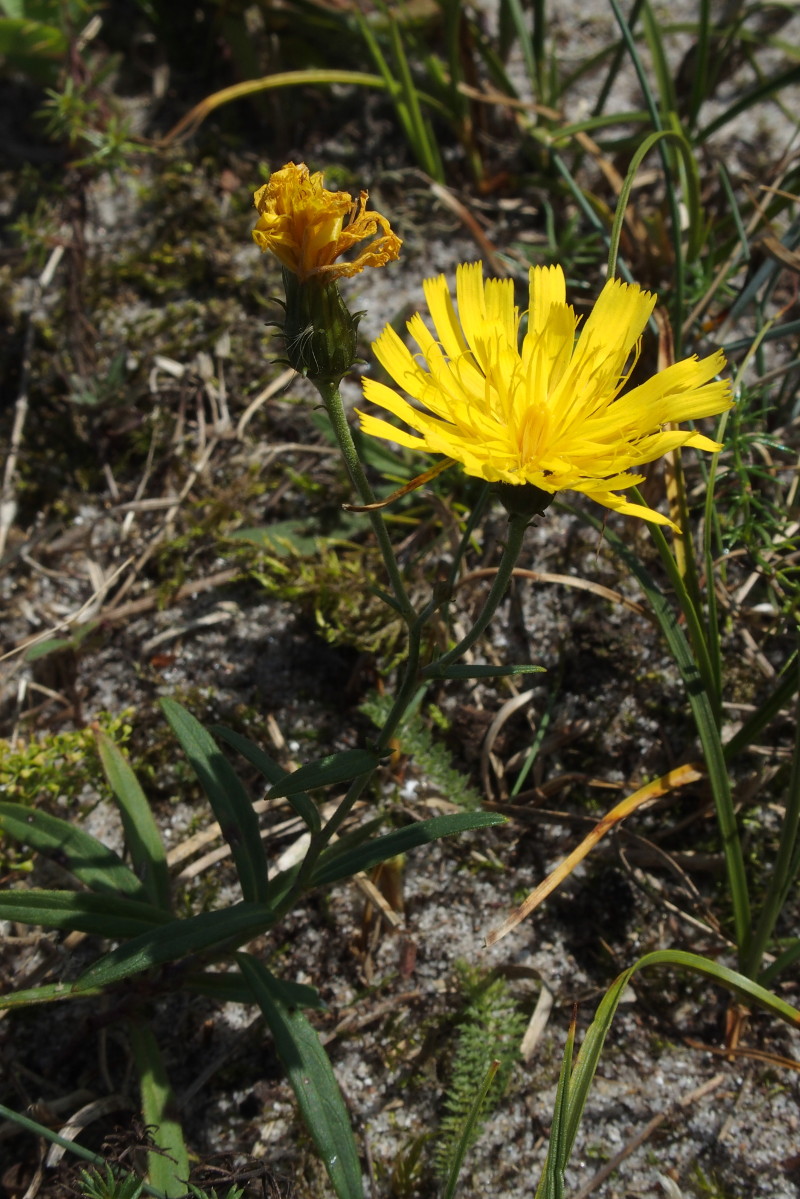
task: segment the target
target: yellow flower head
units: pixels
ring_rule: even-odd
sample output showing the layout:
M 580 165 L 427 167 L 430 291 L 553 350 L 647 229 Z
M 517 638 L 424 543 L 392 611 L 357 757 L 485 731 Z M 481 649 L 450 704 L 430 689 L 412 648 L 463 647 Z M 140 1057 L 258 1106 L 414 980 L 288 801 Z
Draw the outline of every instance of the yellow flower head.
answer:
M 359 412 L 362 431 L 405 446 L 447 456 L 461 463 L 468 474 L 493 482 L 534 486 L 551 494 L 566 488 L 581 492 L 610 509 L 672 526 L 667 518 L 616 493 L 643 481 L 638 468 L 681 445 L 714 452 L 722 447 L 701 433 L 669 427 L 680 422 L 721 413 L 732 405 L 730 383 L 714 379 L 726 365 L 721 350 L 700 361 L 696 356 L 669 366 L 623 395 L 623 390 L 639 352 L 640 338 L 657 300 L 653 294 L 614 279 L 607 282 L 576 340 L 578 319 L 566 300 L 565 278 L 560 266 L 531 268 L 527 332 L 520 342 L 520 311 L 515 307 L 512 280 L 484 279 L 482 262 L 458 267 L 455 309 L 444 275 L 424 282 L 424 291 L 437 337 L 432 335 L 418 313 L 407 324 L 420 350 L 414 356 L 389 326 L 372 346 L 380 363 L 419 408 L 377 380 L 364 381 L 364 397 L 415 429 L 416 436 L 372 415 Z
M 303 282 L 313 277 L 328 280 L 355 275 L 368 266 L 377 267 L 397 259 L 402 242 L 391 230 L 388 220 L 380 214 L 366 209 L 367 191 L 362 191 L 357 202 L 347 192 L 332 192 L 324 189 L 322 172 L 311 174 L 305 164 L 290 163 L 271 175 L 268 182 L 255 192 L 254 202 L 260 216 L 252 235 L 261 250 L 273 252 L 284 266 Z M 373 239 L 353 260 L 339 263 L 335 260 L 369 237 Z

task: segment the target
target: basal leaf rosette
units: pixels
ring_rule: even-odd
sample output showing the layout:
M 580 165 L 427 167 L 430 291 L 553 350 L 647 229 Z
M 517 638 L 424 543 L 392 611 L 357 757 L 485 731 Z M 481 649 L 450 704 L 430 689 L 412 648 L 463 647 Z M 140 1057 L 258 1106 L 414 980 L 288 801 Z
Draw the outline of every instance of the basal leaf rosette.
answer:
M 694 356 L 669 366 L 630 390 L 624 390 L 640 352 L 641 338 L 657 297 L 635 285 L 609 279 L 583 326 L 567 301 L 565 277 L 559 266 L 531 268 L 527 330 L 520 341 L 520 318 L 511 279 L 484 279 L 482 262 L 458 267 L 455 306 L 444 275 L 424 281 L 424 292 L 436 335 L 432 334 L 418 312 L 407 324 L 419 351 L 413 354 L 389 326 L 372 346 L 379 363 L 413 403 L 383 383 L 364 381 L 364 398 L 400 419 L 413 433 L 366 412 L 358 412 L 363 432 L 404 446 L 455 459 L 468 474 L 501 485 L 501 493 L 522 486 L 553 494 L 564 489 L 580 492 L 611 510 L 677 528 L 667 517 L 618 493 L 643 481 L 640 467 L 682 445 L 713 453 L 722 447 L 698 431 L 673 426 L 721 413 L 732 405 L 731 384 L 717 377 L 727 364 L 721 350 L 701 360 Z

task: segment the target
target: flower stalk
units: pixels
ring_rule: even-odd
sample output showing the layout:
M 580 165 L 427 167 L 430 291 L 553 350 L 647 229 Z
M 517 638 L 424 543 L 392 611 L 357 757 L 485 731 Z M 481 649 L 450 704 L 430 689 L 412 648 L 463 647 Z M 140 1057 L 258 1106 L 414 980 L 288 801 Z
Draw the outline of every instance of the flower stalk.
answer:
M 338 386 L 331 383 L 315 380 L 350 477 L 364 505 L 375 504 L 375 496 L 362 466 L 347 419 Z M 409 627 L 417 620 L 417 614 L 408 596 L 382 513 L 378 510 L 371 510 L 367 512 L 377 540 L 398 608 Z

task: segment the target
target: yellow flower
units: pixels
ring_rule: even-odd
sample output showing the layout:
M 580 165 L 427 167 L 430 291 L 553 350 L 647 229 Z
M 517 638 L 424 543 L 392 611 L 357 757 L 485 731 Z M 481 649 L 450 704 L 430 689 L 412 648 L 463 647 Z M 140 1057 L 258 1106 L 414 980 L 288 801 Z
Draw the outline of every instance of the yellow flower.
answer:
M 260 215 L 252 236 L 262 251 L 270 251 L 302 282 L 315 277 L 326 280 L 353 276 L 368 266 L 377 267 L 397 259 L 402 242 L 391 230 L 388 220 L 380 214 L 366 209 L 367 191 L 362 191 L 357 202 L 347 192 L 332 192 L 324 189 L 322 172 L 311 174 L 305 164 L 288 163 L 280 170 L 272 174 L 268 182 L 255 192 L 254 203 Z M 374 239 L 351 261 L 337 263 L 336 259 L 370 237 Z
M 481 262 L 457 268 L 457 314 L 444 276 L 427 280 L 423 287 L 437 337 L 433 337 L 418 313 L 407 324 L 420 352 L 414 356 L 389 326 L 372 346 L 380 363 L 419 408 L 377 380 L 364 381 L 364 397 L 415 429 L 417 437 L 377 417 L 359 412 L 362 431 L 408 447 L 447 456 L 461 463 L 468 474 L 493 482 L 534 486 L 549 493 L 567 489 L 581 492 L 610 509 L 670 526 L 669 519 L 616 493 L 643 481 L 638 468 L 681 445 L 714 452 L 722 447 L 699 432 L 671 428 L 673 424 L 721 413 L 732 405 L 730 384 L 714 379 L 726 365 L 721 350 L 700 361 L 696 356 L 669 366 L 625 394 L 621 394 L 639 354 L 641 336 L 657 298 L 636 286 L 608 280 L 576 340 L 578 319 L 566 300 L 565 278 L 560 266 L 531 268 L 528 328 L 520 343 L 520 311 L 514 304 L 512 280 L 484 279 Z

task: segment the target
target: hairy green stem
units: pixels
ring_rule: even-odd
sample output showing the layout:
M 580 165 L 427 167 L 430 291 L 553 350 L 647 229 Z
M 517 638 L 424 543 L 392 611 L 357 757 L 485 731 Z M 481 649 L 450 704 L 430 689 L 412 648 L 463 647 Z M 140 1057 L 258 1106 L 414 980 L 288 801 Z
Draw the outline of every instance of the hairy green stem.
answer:
M 525 532 L 530 522 L 530 516 L 526 514 L 510 514 L 508 524 L 508 535 L 495 578 L 482 610 L 472 628 L 458 644 L 435 661 L 429 664 L 421 673 L 422 679 L 435 677 L 438 670 L 462 657 L 477 641 L 488 626 L 508 588 L 512 573 L 520 554 Z
M 789 892 L 796 878 L 800 861 L 800 701 L 797 705 L 795 740 L 786 806 L 781 827 L 778 853 L 773 867 L 769 874 L 764 902 L 749 945 L 743 973 L 754 979 L 758 977 L 767 947 L 773 935 L 775 926 L 788 897 Z
M 318 380 L 315 384 L 321 396 L 349 474 L 363 504 L 375 504 L 375 496 L 369 483 L 358 455 L 346 416 L 338 387 Z M 368 515 L 377 539 L 398 608 L 409 626 L 416 621 L 417 615 L 407 593 L 382 514 L 378 511 L 370 511 Z
M 409 626 L 409 649 L 401 683 L 391 709 L 374 745 L 375 752 L 380 755 L 387 751 L 398 726 L 418 691 L 420 679 L 432 676 L 419 669 L 422 632 L 426 623 L 441 602 L 440 595 L 435 595 Z M 510 578 L 521 549 L 525 531 L 530 521 L 530 515 L 515 514 L 510 516 L 508 537 L 493 585 L 474 627 L 461 642 L 430 667 L 436 667 L 454 661 L 469 649 L 486 629 L 507 589 Z M 311 881 L 314 868 L 320 856 L 342 824 L 374 775 L 374 769 L 354 778 L 336 810 L 323 828 L 311 836 L 309 847 L 293 886 L 280 906 L 277 916 L 290 909 Z
M 699 672 L 713 711 L 718 728 L 722 720 L 722 701 L 719 689 L 719 672 L 712 661 L 700 611 L 680 571 L 662 529 L 656 523 L 651 523 L 649 528 L 685 619 L 689 637 Z M 631 492 L 638 502 L 645 503 L 637 487 Z M 692 553 L 692 545 L 687 543 L 688 552 Z M 709 582 L 709 590 L 713 589 L 713 581 Z
M 309 847 L 293 886 L 277 911 L 278 916 L 291 909 L 298 898 L 309 884 L 315 866 L 320 856 L 342 824 L 375 774 L 375 770 L 369 770 L 353 779 L 337 809 L 323 827 L 311 836 Z M 392 707 L 374 745 L 375 752 L 380 755 L 385 753 L 398 726 L 417 691 L 422 628 L 437 604 L 432 600 L 419 615 L 409 629 L 409 648 L 402 680 Z

